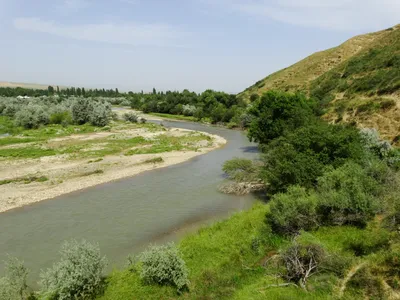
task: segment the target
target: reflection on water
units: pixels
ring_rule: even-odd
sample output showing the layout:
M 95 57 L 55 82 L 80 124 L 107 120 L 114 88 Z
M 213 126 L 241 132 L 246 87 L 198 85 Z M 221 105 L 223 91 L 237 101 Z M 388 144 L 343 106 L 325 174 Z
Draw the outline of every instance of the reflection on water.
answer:
M 48 267 L 59 258 L 58 251 L 62 241 L 70 239 L 85 239 L 99 243 L 102 251 L 108 257 L 111 267 L 123 263 L 127 255 L 139 251 L 150 242 L 163 242 L 177 239 L 200 224 L 223 217 L 232 212 L 249 208 L 254 200 L 253 196 L 236 197 L 219 193 L 217 187 L 223 179 L 221 167 L 225 160 L 235 157 L 254 157 L 256 153 L 255 145 L 249 142 L 242 132 L 213 127 L 193 123 L 162 121 L 166 127 L 177 127 L 205 131 L 222 136 L 228 140 L 227 145 L 222 148 L 177 165 L 143 173 L 136 176 L 101 185 L 0 214 L 0 261 L 6 260 L 6 253 L 24 259 L 36 280 L 40 269 Z

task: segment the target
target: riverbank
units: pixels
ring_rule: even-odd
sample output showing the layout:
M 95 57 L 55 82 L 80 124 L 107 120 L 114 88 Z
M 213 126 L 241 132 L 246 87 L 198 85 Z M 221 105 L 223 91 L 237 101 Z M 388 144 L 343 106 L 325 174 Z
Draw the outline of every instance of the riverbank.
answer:
M 169 166 L 180 163 L 223 146 L 227 142 L 224 138 L 211 134 L 183 129 L 171 128 L 167 129 L 154 124 L 130 124 L 119 122 L 104 131 L 68 135 L 59 137 L 52 136 L 48 139 L 21 142 L 23 138 L 9 137 L 3 139 L 0 148 L 0 213 L 8 210 L 56 197 L 65 194 L 127 177 L 133 176 L 146 171 Z

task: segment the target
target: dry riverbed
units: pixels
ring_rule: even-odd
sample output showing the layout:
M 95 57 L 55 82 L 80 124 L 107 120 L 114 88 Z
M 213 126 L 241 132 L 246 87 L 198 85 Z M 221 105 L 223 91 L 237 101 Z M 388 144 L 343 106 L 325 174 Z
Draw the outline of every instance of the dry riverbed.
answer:
M 89 187 L 138 174 L 145 171 L 180 163 L 224 145 L 227 141 L 221 137 L 201 132 L 172 128 L 168 129 L 154 124 L 131 124 L 123 122 L 116 122 L 107 128 L 99 129 L 74 127 L 65 129 L 55 126 L 43 129 L 37 133 L 33 131 L 17 136 L 0 138 L 0 213 L 5 211 Z

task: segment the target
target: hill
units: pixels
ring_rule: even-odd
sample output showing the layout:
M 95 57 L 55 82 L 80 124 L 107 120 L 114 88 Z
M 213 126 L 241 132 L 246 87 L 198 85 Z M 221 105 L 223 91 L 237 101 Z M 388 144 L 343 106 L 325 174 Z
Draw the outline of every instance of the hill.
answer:
M 15 88 L 19 87 L 29 89 L 34 89 L 47 90 L 47 89 L 49 85 L 40 84 L 30 83 L 26 83 L 8 82 L 0 82 L 0 87 L 6 87 Z M 65 88 L 66 87 L 60 86 L 58 87 L 63 88 Z M 54 87 L 57 85 L 51 85 Z
M 274 89 L 293 92 L 301 91 L 320 100 L 326 108 L 325 119 L 336 122 L 354 122 L 361 127 L 375 127 L 380 131 L 383 137 L 398 142 L 400 129 L 400 25 L 385 30 L 354 37 L 337 47 L 316 53 L 287 68 L 274 73 L 259 81 L 240 94 L 243 98 L 248 99 L 253 95 L 260 95 L 266 91 Z

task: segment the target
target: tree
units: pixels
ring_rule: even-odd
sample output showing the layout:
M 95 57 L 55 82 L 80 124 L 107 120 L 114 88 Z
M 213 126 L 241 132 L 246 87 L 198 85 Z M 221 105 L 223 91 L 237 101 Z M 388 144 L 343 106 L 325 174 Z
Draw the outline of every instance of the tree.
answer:
M 267 144 L 272 140 L 281 136 L 295 129 L 310 123 L 316 118 L 313 112 L 313 102 L 300 94 L 292 94 L 273 91 L 266 92 L 261 98 L 255 101 L 249 112 L 254 118 L 249 128 L 248 135 L 250 140 L 263 144 Z
M 54 93 L 54 88 L 52 86 L 48 86 L 48 90 L 47 88 L 48 92 L 48 95 L 53 95 Z
M 344 164 L 347 160 L 362 161 L 365 156 L 365 151 L 363 147 L 359 133 L 355 128 L 330 124 L 320 121 L 307 126 L 302 127 L 274 140 L 262 150 L 266 153 L 262 157 L 264 164 L 262 175 L 264 182 L 268 183 L 268 191 L 272 194 L 285 191 L 288 186 L 293 185 L 299 185 L 308 188 L 313 188 L 316 184 L 318 177 L 322 176 L 328 166 L 338 167 Z
M 57 88 L 57 94 L 60 94 L 60 90 L 58 85 Z

